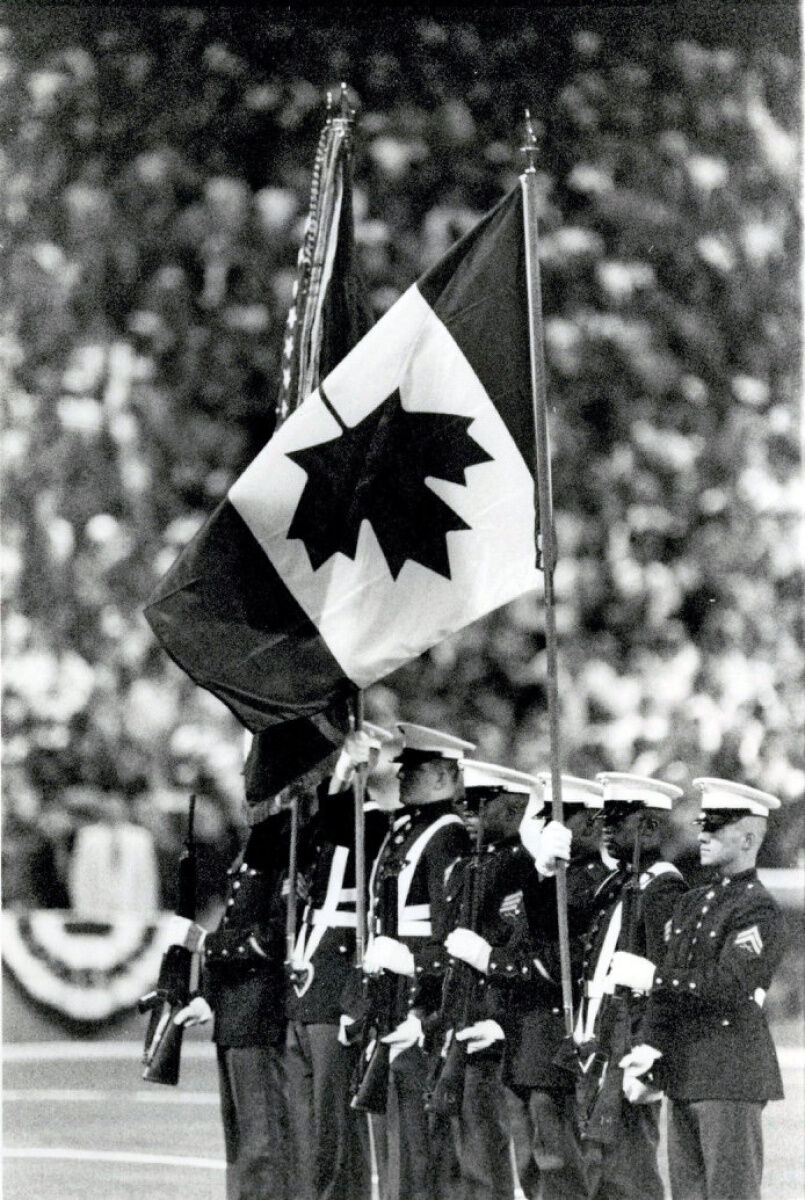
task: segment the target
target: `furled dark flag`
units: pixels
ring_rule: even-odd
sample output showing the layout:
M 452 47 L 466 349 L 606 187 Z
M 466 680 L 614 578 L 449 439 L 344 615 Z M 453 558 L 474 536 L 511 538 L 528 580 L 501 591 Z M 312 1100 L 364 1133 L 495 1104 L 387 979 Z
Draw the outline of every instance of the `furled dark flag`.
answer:
M 161 582 L 145 613 L 168 651 L 191 677 L 223 700 L 247 728 L 255 732 L 245 765 L 245 787 L 251 820 L 266 799 L 322 762 L 342 740 L 348 726 L 346 692 L 320 713 L 305 704 L 303 716 L 292 706 L 284 717 L 267 704 L 259 688 L 253 692 L 248 671 L 241 676 L 246 686 L 240 688 L 234 659 L 249 656 L 262 639 L 258 624 L 252 629 L 255 546 L 247 528 L 239 523 L 233 532 L 229 502 L 222 503 Z M 282 349 L 281 380 L 275 407 L 277 428 L 370 328 L 373 319 L 356 261 L 352 192 L 353 117 L 342 85 L 340 113 L 335 113 L 328 95 L 328 113 L 315 153 L 305 231 L 299 251 L 293 301 L 286 320 Z M 197 569 L 204 574 L 207 603 L 216 594 L 204 623 L 213 640 L 220 635 L 228 642 L 207 665 L 175 652 L 172 633 L 163 638 L 157 608 L 151 608 L 172 591 L 176 579 L 190 578 Z M 233 657 L 232 677 L 224 664 L 230 652 Z
M 228 704 L 248 727 L 257 730 L 321 713 L 414 658 L 459 629 L 538 585 L 533 447 L 522 199 L 518 185 L 392 306 L 286 421 L 230 490 L 228 497 L 163 580 L 146 613 L 162 644 L 185 671 Z

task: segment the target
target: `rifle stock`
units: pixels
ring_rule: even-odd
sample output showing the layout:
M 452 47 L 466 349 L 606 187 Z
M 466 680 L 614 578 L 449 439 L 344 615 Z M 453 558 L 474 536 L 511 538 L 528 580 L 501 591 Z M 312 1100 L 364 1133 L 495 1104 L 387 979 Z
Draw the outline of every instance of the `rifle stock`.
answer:
M 470 1023 L 475 1000 L 475 994 L 479 977 L 473 968 L 464 962 L 450 963 L 445 974 L 442 993 L 442 1024 L 447 1025 L 450 1020 L 450 996 L 457 981 L 461 998 L 458 1027 L 453 1032 L 446 1050 L 437 1059 L 426 1089 L 425 1111 L 447 1117 L 458 1115 L 462 1107 L 467 1056 L 466 1042 L 457 1040 L 455 1033 Z M 464 881 L 459 923 L 476 933 L 479 920 L 481 895 L 480 880 L 481 851 L 483 842 L 483 799 L 479 806 L 477 830 L 472 854 Z
M 398 994 L 398 976 L 383 970 L 378 976 L 364 978 L 367 1001 L 361 1050 L 352 1084 L 351 1107 L 358 1111 L 381 1114 L 386 1112 L 390 1058 L 390 1047 L 380 1039 L 394 1029 Z M 384 903 L 382 909 L 385 920 L 385 932 L 392 937 L 396 936 L 398 893 L 396 876 L 389 874 L 382 881 Z M 374 1033 L 374 1045 L 368 1060 L 365 1055 Z
M 143 1049 L 143 1080 L 168 1085 L 176 1085 L 179 1079 L 183 1026 L 175 1025 L 174 1016 L 189 1003 L 193 954 L 185 946 L 171 945 L 163 956 L 156 988 L 138 1001 L 138 1008 L 141 1013 L 150 1012 Z M 178 893 L 176 909 L 177 914 L 191 920 L 195 918 L 196 876 L 196 854 L 193 831 L 196 795 L 191 795 L 190 800 L 187 836 L 180 856 L 178 868 Z
M 608 1010 L 605 1015 L 607 1029 L 586 1063 L 581 1065 L 576 1085 L 576 1099 L 580 1133 L 583 1138 L 605 1145 L 613 1144 L 616 1135 L 622 1107 L 621 1077 L 616 1065 L 627 1051 L 631 1037 L 631 1023 L 630 1008 L 624 996 L 608 996 Z
M 453 1034 L 446 1050 L 437 1061 L 426 1098 L 425 1107 L 426 1111 L 448 1117 L 459 1114 L 462 1108 L 466 1063 L 466 1048 L 464 1042 L 458 1042 Z
M 381 1041 L 379 1034 L 375 1039 L 371 1054 L 362 1072 L 351 1102 L 351 1107 L 360 1112 L 382 1114 L 386 1112 L 390 1057 L 390 1047 Z M 362 1050 L 361 1058 L 365 1059 L 365 1052 Z
M 618 986 L 612 995 L 604 996 L 599 1017 L 599 1031 L 591 1063 L 583 1072 L 577 1084 L 576 1095 L 581 1136 L 604 1145 L 612 1144 L 617 1136 L 624 1099 L 622 1092 L 622 1076 L 616 1064 L 632 1049 L 632 993 L 630 989 Z M 631 867 L 631 877 L 626 886 L 623 897 L 623 926 L 626 930 L 626 949 L 632 953 L 636 952 L 641 861 L 641 837 L 639 826 L 635 833 Z

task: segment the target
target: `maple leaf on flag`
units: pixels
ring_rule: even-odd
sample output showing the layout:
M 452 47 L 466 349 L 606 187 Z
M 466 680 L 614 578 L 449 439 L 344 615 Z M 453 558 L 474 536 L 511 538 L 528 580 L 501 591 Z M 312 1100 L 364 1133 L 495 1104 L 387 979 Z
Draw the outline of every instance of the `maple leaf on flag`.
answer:
M 467 432 L 473 418 L 450 414 L 405 410 L 398 388 L 354 427 L 346 427 L 325 396 L 321 397 L 344 431 L 338 437 L 288 454 L 309 476 L 286 537 L 302 539 L 314 571 L 338 552 L 355 559 L 361 524 L 369 521 L 393 577 L 396 581 L 406 561 L 413 561 L 450 580 L 446 533 L 471 527 L 426 484 L 428 476 L 466 486 L 466 468 L 493 460 Z

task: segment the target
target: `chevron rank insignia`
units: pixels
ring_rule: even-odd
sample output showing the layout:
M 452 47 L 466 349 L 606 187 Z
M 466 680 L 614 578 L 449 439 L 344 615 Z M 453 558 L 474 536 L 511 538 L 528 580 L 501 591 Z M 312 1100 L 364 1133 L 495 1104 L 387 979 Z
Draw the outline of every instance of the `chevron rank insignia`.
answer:
M 664 940 L 666 944 L 670 942 L 672 929 L 672 918 L 669 918 L 666 922 L 664 926 Z
M 500 915 L 505 917 L 517 915 L 522 905 L 522 890 L 506 895 L 503 899 L 500 905 L 499 910 Z
M 736 947 L 744 948 L 749 951 L 759 956 L 763 948 L 763 941 L 758 927 L 756 924 L 739 932 L 736 936 L 734 943 Z

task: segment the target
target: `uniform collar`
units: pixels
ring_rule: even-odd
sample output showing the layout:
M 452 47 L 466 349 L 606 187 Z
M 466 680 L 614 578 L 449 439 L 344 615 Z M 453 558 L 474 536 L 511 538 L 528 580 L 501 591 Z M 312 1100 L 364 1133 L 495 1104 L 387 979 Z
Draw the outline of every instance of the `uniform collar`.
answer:
M 743 882 L 755 879 L 757 878 L 757 871 L 755 867 L 734 873 L 726 873 L 718 872 L 715 877 L 715 881 L 720 883 L 724 886 L 737 882 Z

